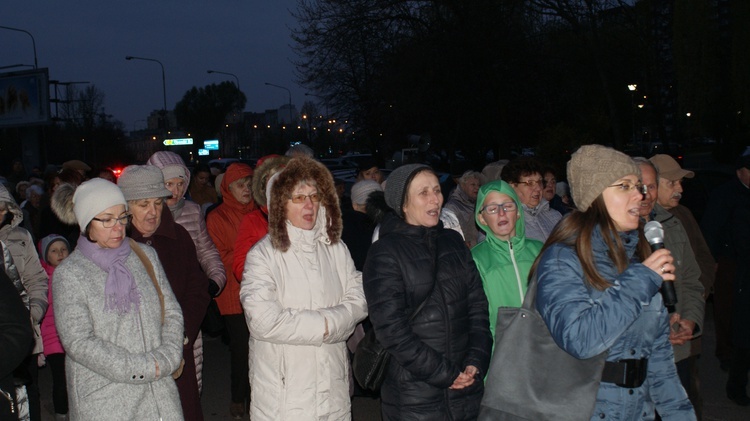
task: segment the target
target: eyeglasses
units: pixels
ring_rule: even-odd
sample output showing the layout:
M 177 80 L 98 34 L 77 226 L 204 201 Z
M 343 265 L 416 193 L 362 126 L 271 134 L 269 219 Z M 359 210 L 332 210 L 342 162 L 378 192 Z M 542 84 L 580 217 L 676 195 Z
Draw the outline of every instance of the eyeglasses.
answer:
M 616 184 L 608 186 L 609 187 L 614 187 L 619 189 L 624 192 L 629 192 L 635 189 L 640 193 L 644 195 L 648 194 L 648 187 L 643 184 L 639 182 L 634 184 L 630 182 L 623 181 L 623 182 Z
M 523 184 L 529 187 L 533 188 L 537 186 L 538 185 L 542 188 L 546 187 L 547 182 L 543 179 L 538 179 L 536 180 L 521 181 L 514 183 L 517 184 Z
M 480 212 L 485 212 L 493 215 L 498 213 L 502 209 L 504 213 L 508 213 L 517 211 L 517 206 L 515 202 L 508 202 L 500 204 L 491 204 L 486 206 L 482 208 Z
M 132 214 L 127 214 L 117 218 L 104 218 L 106 219 L 92 218 L 93 220 L 101 222 L 104 228 L 113 228 L 118 222 L 120 225 L 127 226 L 132 219 Z
M 308 195 L 300 194 L 292 195 L 290 196 L 290 200 L 294 203 L 300 204 L 301 203 L 305 203 L 306 199 L 309 198 L 313 203 L 317 203 L 321 201 L 321 197 L 319 193 L 315 192 L 317 193 L 312 193 Z

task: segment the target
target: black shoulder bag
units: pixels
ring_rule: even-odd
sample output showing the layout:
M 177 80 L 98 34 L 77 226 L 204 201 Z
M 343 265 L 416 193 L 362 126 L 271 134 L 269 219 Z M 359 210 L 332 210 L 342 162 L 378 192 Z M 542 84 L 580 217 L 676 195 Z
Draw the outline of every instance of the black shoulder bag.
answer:
M 379 342 L 375 335 L 375 329 L 371 328 L 365 335 L 359 343 L 355 352 L 352 363 L 353 375 L 362 388 L 373 391 L 378 391 L 385 378 L 390 360 L 390 355 Z M 436 253 L 434 282 L 431 289 L 424 301 L 415 309 L 409 319 L 409 323 L 418 315 L 432 295 L 437 283 L 437 251 Z

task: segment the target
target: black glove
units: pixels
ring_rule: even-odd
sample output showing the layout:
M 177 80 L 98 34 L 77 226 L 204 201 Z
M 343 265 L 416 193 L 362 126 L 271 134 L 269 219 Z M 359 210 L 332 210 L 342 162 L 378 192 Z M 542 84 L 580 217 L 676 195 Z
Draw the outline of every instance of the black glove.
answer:
M 211 279 L 209 279 L 208 282 L 208 290 L 209 294 L 211 297 L 215 297 L 217 293 L 218 293 L 220 289 L 217 283 Z

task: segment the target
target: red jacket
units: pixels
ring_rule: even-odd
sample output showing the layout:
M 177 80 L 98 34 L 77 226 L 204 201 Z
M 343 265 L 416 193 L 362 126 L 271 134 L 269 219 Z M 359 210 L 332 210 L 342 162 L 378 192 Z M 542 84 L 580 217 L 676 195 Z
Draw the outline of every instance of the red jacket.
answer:
M 235 277 L 241 283 L 247 253 L 254 245 L 268 233 L 268 219 L 266 206 L 259 208 L 244 216 L 240 225 L 237 238 L 235 245 L 233 265 L 232 269 Z
M 221 187 L 223 203 L 208 214 L 206 223 L 208 231 L 221 257 L 222 262 L 225 268 L 229 269 L 233 267 L 234 259 L 234 249 L 238 234 L 238 228 L 242 221 L 243 217 L 255 209 L 252 199 L 249 204 L 244 205 L 236 200 L 229 190 L 229 184 L 244 177 L 252 176 L 253 171 L 247 164 L 236 163 L 229 166 L 222 180 Z M 227 270 L 227 281 L 224 289 L 219 296 L 215 298 L 222 315 L 243 314 L 239 298 L 239 279 L 234 275 L 234 271 Z

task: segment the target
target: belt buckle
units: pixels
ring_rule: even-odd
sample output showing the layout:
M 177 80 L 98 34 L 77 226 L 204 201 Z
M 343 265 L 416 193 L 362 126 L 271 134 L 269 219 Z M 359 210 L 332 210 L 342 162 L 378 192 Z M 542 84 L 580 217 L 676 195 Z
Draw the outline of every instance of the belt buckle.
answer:
M 647 360 L 639 359 L 620 360 L 620 362 L 625 365 L 623 375 L 623 383 L 617 383 L 618 386 L 628 388 L 636 388 L 641 386 L 645 380 L 645 371 L 646 373 L 645 365 Z

